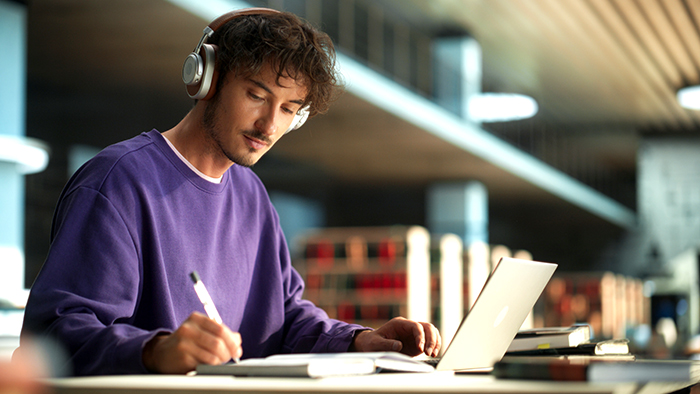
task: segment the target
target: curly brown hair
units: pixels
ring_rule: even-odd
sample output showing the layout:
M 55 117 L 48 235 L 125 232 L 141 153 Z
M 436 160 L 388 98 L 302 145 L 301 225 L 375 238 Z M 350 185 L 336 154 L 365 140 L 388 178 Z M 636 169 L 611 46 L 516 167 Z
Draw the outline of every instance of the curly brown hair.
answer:
M 310 116 L 326 112 L 339 90 L 341 83 L 336 70 L 334 46 L 329 36 L 295 15 L 287 12 L 280 12 L 239 16 L 231 20 L 219 28 L 208 41 L 218 47 L 216 65 L 219 75 L 217 86 L 218 92 L 229 73 L 245 77 L 256 75 L 264 66 L 271 65 L 276 73 L 278 84 L 280 78 L 290 77 L 308 88 L 308 93 L 301 108 L 308 106 Z

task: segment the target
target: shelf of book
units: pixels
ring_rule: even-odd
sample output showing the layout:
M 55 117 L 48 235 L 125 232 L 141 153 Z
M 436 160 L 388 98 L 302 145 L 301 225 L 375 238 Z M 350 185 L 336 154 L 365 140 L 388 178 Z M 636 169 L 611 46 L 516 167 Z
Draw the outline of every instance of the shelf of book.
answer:
M 396 316 L 401 316 L 420 321 L 431 321 L 430 235 L 425 228 L 418 226 L 393 226 L 389 227 L 361 227 L 320 229 L 308 234 L 301 239 L 305 256 L 294 260 L 294 265 L 306 282 L 305 298 L 313 302 L 327 312 L 330 317 L 374 327 Z
M 307 284 L 304 297 L 325 310 L 331 317 L 372 327 L 376 327 L 396 316 L 433 323 L 439 328 L 447 344 L 501 256 L 511 256 L 509 248 L 476 243 L 464 247 L 460 238 L 452 234 L 430 235 L 425 228 L 418 226 L 394 226 L 390 227 L 361 227 L 320 229 L 310 233 L 301 239 L 305 255 L 295 259 L 294 264 Z M 642 324 L 650 324 L 650 301 L 643 293 L 641 280 L 608 272 L 596 273 L 591 272 L 577 273 L 560 272 L 551 280 L 523 328 L 569 326 L 579 322 L 590 324 L 597 339 L 626 338 L 627 330 Z M 525 251 L 512 252 L 513 257 L 532 259 Z
M 552 279 L 545 290 L 544 302 L 545 306 L 545 326 L 567 326 L 577 323 L 589 323 L 593 329 L 596 338 L 626 338 L 628 330 L 650 322 L 650 299 L 644 295 L 642 280 L 608 272 L 594 273 L 582 272 L 580 273 L 559 273 Z
M 396 316 L 434 323 L 439 329 L 445 343 L 449 342 L 496 264 L 491 261 L 505 255 L 529 258 L 502 246 L 490 246 L 484 243 L 474 243 L 465 248 L 460 237 L 453 234 L 429 234 L 425 228 L 418 226 L 396 226 L 392 227 L 365 227 L 329 228 L 314 230 L 298 240 L 305 255 L 294 258 L 294 266 L 306 282 L 304 297 L 326 311 L 330 317 L 375 328 Z M 522 328 L 532 328 L 531 318 Z

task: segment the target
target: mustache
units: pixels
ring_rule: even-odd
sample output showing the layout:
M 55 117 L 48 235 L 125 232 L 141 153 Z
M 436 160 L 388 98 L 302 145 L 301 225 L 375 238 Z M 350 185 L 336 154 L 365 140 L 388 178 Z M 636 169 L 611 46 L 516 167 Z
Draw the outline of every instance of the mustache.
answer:
M 259 131 L 249 130 L 251 131 L 244 131 L 243 134 L 247 136 L 261 141 L 269 145 L 272 143 L 272 142 L 267 135 Z

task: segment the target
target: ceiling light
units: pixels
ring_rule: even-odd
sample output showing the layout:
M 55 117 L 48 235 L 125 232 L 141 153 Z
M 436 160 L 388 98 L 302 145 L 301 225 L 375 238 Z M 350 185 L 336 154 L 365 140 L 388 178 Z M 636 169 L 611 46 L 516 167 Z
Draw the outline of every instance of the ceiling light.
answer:
M 0 135 L 0 162 L 9 162 L 17 165 L 17 171 L 22 174 L 29 174 L 43 171 L 47 166 L 49 157 L 48 148 L 45 144 L 38 140 L 26 137 L 5 135 Z
M 501 93 L 483 93 L 471 97 L 468 104 L 468 114 L 470 119 L 481 122 L 494 122 L 515 120 L 528 118 L 534 116 L 538 110 L 537 102 L 531 97 L 519 94 Z
M 700 85 L 695 85 L 682 88 L 677 92 L 677 99 L 680 105 L 685 108 L 692 109 L 700 109 Z

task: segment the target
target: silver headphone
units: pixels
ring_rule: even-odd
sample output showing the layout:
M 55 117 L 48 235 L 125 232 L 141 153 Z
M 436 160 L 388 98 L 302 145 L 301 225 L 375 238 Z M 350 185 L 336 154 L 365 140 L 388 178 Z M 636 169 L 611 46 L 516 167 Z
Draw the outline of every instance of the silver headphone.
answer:
M 217 46 L 206 43 L 218 28 L 234 18 L 245 15 L 272 14 L 277 14 L 279 11 L 267 8 L 249 8 L 230 12 L 217 18 L 204 28 L 203 35 L 196 47 L 185 59 L 182 70 L 182 79 L 186 86 L 187 92 L 190 98 L 197 99 L 208 99 L 212 97 L 215 91 L 212 87 L 212 83 L 216 70 L 216 56 Z M 297 129 L 301 127 L 309 117 L 309 107 L 307 106 L 298 111 L 285 134 Z

